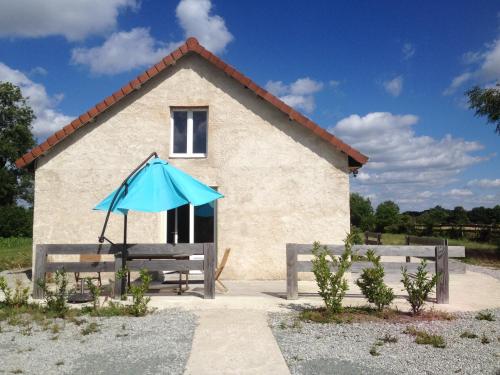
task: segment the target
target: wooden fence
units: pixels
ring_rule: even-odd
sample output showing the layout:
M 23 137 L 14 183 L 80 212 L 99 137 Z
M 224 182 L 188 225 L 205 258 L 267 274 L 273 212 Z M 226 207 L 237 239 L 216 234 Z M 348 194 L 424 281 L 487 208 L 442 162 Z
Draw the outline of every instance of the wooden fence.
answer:
M 448 246 L 446 239 L 439 245 L 408 246 L 396 245 L 353 245 L 353 252 L 359 255 L 366 255 L 366 252 L 370 249 L 374 250 L 379 256 L 424 257 L 435 258 L 434 262 L 429 262 L 429 272 L 433 273 L 437 273 L 441 275 L 436 288 L 436 297 L 437 303 L 449 303 L 449 273 L 465 273 L 465 264 L 456 262 L 449 264 L 449 258 L 465 257 L 465 248 L 462 246 Z M 287 243 L 286 248 L 287 276 L 287 299 L 298 299 L 298 272 L 312 272 L 312 262 L 297 259 L 299 255 L 312 255 L 312 244 L 301 244 Z M 405 262 L 383 262 L 381 263 L 386 273 L 400 273 L 402 266 L 406 267 L 409 272 L 416 272 L 419 263 L 409 263 Z M 353 261 L 350 271 L 354 273 L 360 273 L 365 268 L 373 267 L 372 262 L 360 261 Z M 333 255 L 341 255 L 344 251 L 344 245 L 326 245 L 329 251 Z M 432 263 L 434 263 L 434 269 Z
M 37 280 L 44 280 L 46 272 L 54 272 L 61 269 L 67 272 L 115 272 L 115 294 L 121 294 L 121 283 L 116 274 L 123 266 L 121 256 L 123 246 L 119 244 L 44 244 L 36 246 L 35 268 L 33 277 L 34 283 L 33 298 L 43 298 L 43 291 L 38 285 Z M 204 298 L 215 299 L 215 278 L 216 260 L 215 247 L 213 243 L 199 243 L 197 244 L 131 244 L 127 246 L 127 254 L 126 267 L 131 271 L 138 271 L 144 268 L 150 271 L 160 271 L 164 270 L 175 271 L 182 271 L 199 270 L 204 272 Z M 48 255 L 78 255 L 83 256 L 94 255 L 105 255 L 114 254 L 114 261 L 49 262 Z M 175 259 L 171 258 L 180 257 L 185 258 L 191 255 L 204 255 L 204 260 Z

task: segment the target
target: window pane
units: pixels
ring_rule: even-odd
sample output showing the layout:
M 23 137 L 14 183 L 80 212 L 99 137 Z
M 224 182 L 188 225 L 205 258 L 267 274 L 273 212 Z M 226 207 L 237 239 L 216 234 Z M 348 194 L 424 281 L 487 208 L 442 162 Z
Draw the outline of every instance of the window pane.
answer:
M 207 150 L 207 111 L 193 111 L 193 153 L 201 153 L 205 154 Z
M 187 153 L 187 111 L 174 111 L 173 115 L 174 119 L 174 126 L 173 153 Z
M 214 242 L 214 208 L 215 202 L 211 202 L 204 205 L 194 207 L 194 237 L 195 243 Z

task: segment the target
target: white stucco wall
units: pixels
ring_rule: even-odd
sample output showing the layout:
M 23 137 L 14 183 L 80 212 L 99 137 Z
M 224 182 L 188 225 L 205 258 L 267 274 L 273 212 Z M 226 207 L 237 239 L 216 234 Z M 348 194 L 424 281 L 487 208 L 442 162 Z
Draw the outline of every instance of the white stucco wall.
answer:
M 34 243 L 95 243 L 104 219 L 104 213 L 92 211 L 92 207 L 119 185 L 129 172 L 152 151 L 157 151 L 161 157 L 207 184 L 215 186 L 226 196 L 218 202 L 218 242 L 219 254 L 228 246 L 232 252 L 224 273 L 224 278 L 247 279 L 273 279 L 285 277 L 285 242 L 309 242 L 340 243 L 349 229 L 349 186 L 347 156 L 300 125 L 289 120 L 285 115 L 197 56 L 184 57 L 174 68 L 158 75 L 155 79 L 117 104 L 91 124 L 80 129 L 37 161 L 35 176 Z M 170 108 L 177 106 L 209 106 L 208 155 L 206 159 L 169 159 L 170 125 Z M 164 229 L 159 214 L 129 213 L 129 242 L 161 242 Z M 107 235 L 115 241 L 121 242 L 122 217 L 113 215 Z

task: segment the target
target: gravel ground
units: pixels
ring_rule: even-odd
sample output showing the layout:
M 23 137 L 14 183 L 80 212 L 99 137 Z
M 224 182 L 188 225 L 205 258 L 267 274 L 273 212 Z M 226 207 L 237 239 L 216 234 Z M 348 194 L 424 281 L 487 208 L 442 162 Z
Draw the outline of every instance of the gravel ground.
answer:
M 97 318 L 81 317 L 88 321 L 79 326 L 67 321 L 59 320 L 54 321 L 61 327 L 60 333 L 53 333 L 51 325 L 47 331 L 35 324 L 30 333 L 23 327 L 9 325 L 5 322 L 0 322 L 0 373 L 47 374 L 183 374 L 190 351 L 197 320 L 194 314 L 179 310 L 164 310 L 141 318 L 125 317 Z M 92 322 L 98 323 L 99 332 L 83 335 L 80 331 Z
M 462 313 L 454 321 L 419 322 L 411 326 L 445 337 L 446 348 L 442 349 L 426 345 L 419 345 L 414 342 L 414 337 L 403 333 L 408 324 L 375 323 L 325 324 L 296 322 L 297 313 L 270 314 L 270 325 L 292 374 L 441 374 L 500 374 L 500 310 L 495 310 L 496 322 L 475 320 L 475 313 Z M 380 355 L 372 357 L 370 350 L 374 343 L 386 334 L 390 334 L 399 340 L 395 343 L 387 343 L 376 347 Z M 478 338 L 471 339 L 459 337 L 466 330 L 476 334 Z M 483 333 L 490 339 L 490 344 L 481 344 L 481 337 Z

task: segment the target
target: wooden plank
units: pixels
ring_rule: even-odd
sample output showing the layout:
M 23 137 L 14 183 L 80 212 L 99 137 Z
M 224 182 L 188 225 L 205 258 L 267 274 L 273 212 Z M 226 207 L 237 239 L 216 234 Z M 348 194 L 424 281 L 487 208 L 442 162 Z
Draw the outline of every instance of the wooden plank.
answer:
M 448 251 L 447 240 L 445 240 L 443 245 L 436 246 L 435 253 L 435 272 L 439 275 L 436 287 L 436 298 L 438 304 L 447 304 L 449 301 L 449 272 Z
M 207 243 L 202 247 L 204 248 L 203 252 L 204 256 L 203 262 L 204 278 L 204 299 L 215 299 L 215 285 L 216 259 L 216 254 L 215 247 L 213 243 Z
M 183 244 L 172 245 L 174 244 L 131 244 L 127 245 L 127 248 L 129 255 L 153 254 L 184 254 L 188 255 L 203 254 L 203 244 Z M 122 244 L 47 244 L 46 246 L 48 254 L 116 254 L 121 252 L 123 248 Z
M 35 261 L 33 273 L 33 291 L 32 295 L 34 299 L 39 299 L 43 298 L 43 291 L 38 284 L 40 282 L 45 280 L 46 267 L 47 261 L 47 250 L 46 245 L 36 245 L 35 256 Z
M 63 270 L 66 272 L 114 272 L 114 262 L 51 262 L 46 264 L 46 272 L 54 272 L 58 270 Z
M 298 285 L 297 250 L 294 248 L 287 245 L 286 249 L 287 285 L 287 299 L 294 300 L 298 298 Z M 310 264 L 312 262 L 306 262 Z
M 401 273 L 401 267 L 407 267 L 409 272 L 416 272 L 419 263 L 393 262 L 381 262 L 381 264 L 384 268 L 385 273 L 388 274 Z M 349 272 L 356 273 L 361 273 L 364 268 L 369 268 L 373 267 L 373 264 L 369 262 L 354 262 L 350 268 Z M 454 262 L 449 265 L 449 273 L 458 274 L 464 274 L 466 271 L 466 264 L 459 262 Z M 312 268 L 312 263 L 309 261 L 297 261 L 297 268 L 298 272 L 311 272 Z M 434 274 L 435 270 L 434 262 L 427 262 L 427 269 L 429 273 Z M 337 268 L 331 267 L 332 270 Z
M 132 271 L 136 271 L 140 270 L 144 268 L 150 271 L 179 271 L 200 270 L 204 270 L 203 260 L 187 260 L 159 259 L 155 259 L 151 260 L 147 259 L 135 259 L 127 261 L 127 265 L 128 269 Z
M 368 250 L 371 249 L 375 251 L 378 255 L 385 256 L 403 256 L 426 257 L 435 257 L 435 245 L 430 245 L 422 246 L 412 245 L 408 246 L 404 245 L 353 245 L 353 251 L 360 255 L 365 255 Z M 287 244 L 287 248 L 296 250 L 298 254 L 311 254 L 312 244 Z M 465 246 L 449 246 L 449 257 L 465 257 Z M 344 245 L 326 245 L 329 251 L 334 255 L 341 255 L 344 251 Z

